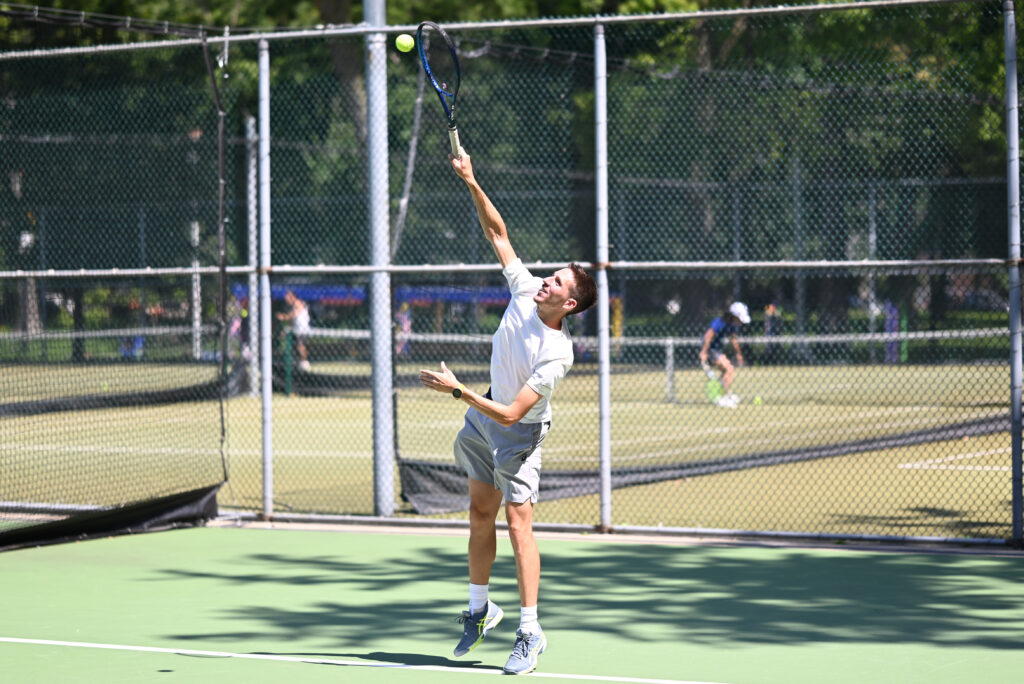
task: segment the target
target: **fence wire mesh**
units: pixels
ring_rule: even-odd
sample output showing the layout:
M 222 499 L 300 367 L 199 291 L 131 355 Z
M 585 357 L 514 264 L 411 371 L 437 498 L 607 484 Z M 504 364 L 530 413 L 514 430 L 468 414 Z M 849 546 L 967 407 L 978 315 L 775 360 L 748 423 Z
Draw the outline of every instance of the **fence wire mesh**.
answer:
M 1009 279 L 1006 268 L 1006 197 L 1001 8 L 996 2 L 610 21 L 602 27 L 607 53 L 610 422 L 613 526 L 858 536 L 1003 539 L 1010 536 Z M 213 480 L 171 460 L 147 461 L 164 449 L 217 453 L 219 402 L 204 389 L 224 365 L 228 483 L 219 496 L 220 508 L 261 514 L 269 492 L 274 514 L 374 515 L 374 347 L 371 257 L 368 125 L 386 119 L 391 264 L 390 289 L 394 460 L 396 516 L 465 519 L 465 481 L 450 453 L 465 407 L 420 388 L 417 371 L 444 362 L 475 390 L 487 387 L 490 339 L 509 297 L 466 190 L 449 168 L 444 120 L 414 56 L 388 48 L 386 103 L 367 95 L 366 38 L 351 35 L 270 40 L 270 178 L 258 174 L 258 45 L 236 42 L 218 71 L 227 120 L 228 345 L 220 354 L 217 274 L 217 266 L 216 114 L 199 45 L 1 60 L 0 158 L 5 159 L 0 256 L 0 337 L 4 371 L 4 460 L 33 465 L 6 483 L 0 501 L 39 501 L 62 496 L 59 480 L 107 480 L 107 468 L 162 482 Z M 453 29 L 464 71 L 458 111 L 462 141 L 523 262 L 596 262 L 594 24 L 533 24 Z M 555 423 L 545 443 L 539 523 L 595 525 L 601 521 L 598 315 L 594 309 L 571 322 L 577 362 L 555 394 Z M 752 317 L 738 332 L 743 364 L 726 344 L 736 378 L 727 389 L 701 369 L 698 358 L 708 326 L 740 300 Z M 261 330 L 256 276 L 259 246 L 270 248 L 271 330 Z M 83 396 L 97 405 L 63 407 L 63 427 L 19 413 L 18 406 Z M 105 404 L 96 384 L 137 394 L 132 415 Z M 267 246 L 257 238 L 261 182 L 268 190 L 273 224 Z M 174 421 L 147 401 L 169 387 L 187 393 L 164 402 Z M 261 392 L 262 368 L 272 369 L 272 395 Z M 87 278 L 49 271 L 107 270 Z M 97 428 L 67 431 L 81 417 Z M 261 332 L 273 353 L 264 366 Z M 273 440 L 265 441 L 268 406 Z
M 2 365 L 3 477 L 0 481 L 0 531 L 57 522 L 214 486 L 226 477 L 220 451 L 222 378 L 219 331 L 217 115 L 199 46 L 92 55 L 88 58 L 66 55 L 0 62 L 4 105 L 0 120 L 4 184 L 2 204 L 0 355 Z

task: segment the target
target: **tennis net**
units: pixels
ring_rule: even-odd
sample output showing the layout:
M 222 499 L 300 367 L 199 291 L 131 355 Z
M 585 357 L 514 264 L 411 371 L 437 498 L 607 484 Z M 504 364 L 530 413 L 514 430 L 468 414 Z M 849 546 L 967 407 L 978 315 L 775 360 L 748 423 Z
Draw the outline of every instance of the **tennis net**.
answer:
M 0 451 L 6 471 L 0 487 L 0 547 L 118 528 L 155 524 L 153 518 L 173 520 L 181 509 L 215 511 L 214 492 L 227 476 L 220 456 L 222 375 L 216 325 L 125 328 L 89 331 L 51 331 L 36 333 L 8 333 L 0 335 L 0 356 L 4 366 L 0 422 L 5 437 Z
M 698 362 L 699 338 L 674 337 L 611 338 L 612 486 L 618 488 L 804 462 L 848 458 L 869 452 L 901 449 L 1006 432 L 1011 428 L 1005 397 L 1007 338 L 1004 329 L 957 330 L 806 336 L 751 336 L 742 340 L 747 361 L 732 388 L 741 396 L 742 411 L 725 411 L 708 400 L 703 388 L 707 379 Z M 600 489 L 598 432 L 579 427 L 593 419 L 598 388 L 598 364 L 593 360 L 597 339 L 577 336 L 577 363 L 556 396 L 560 413 L 573 416 L 545 444 L 542 496 L 547 500 L 597 494 Z M 427 443 L 411 431 L 400 441 L 398 463 L 403 495 L 418 513 L 434 514 L 463 510 L 467 504 L 464 475 L 450 455 L 450 438 Z M 489 339 L 426 335 L 410 337 L 408 353 L 416 357 L 415 344 L 425 345 L 423 363 L 397 364 L 396 388 L 413 386 L 416 366 L 434 367 L 441 357 L 464 380 L 486 384 L 486 368 L 478 360 L 489 351 Z M 399 415 L 422 415 L 430 399 L 411 390 L 399 393 Z M 650 426 L 675 422 L 679 430 L 655 430 Z

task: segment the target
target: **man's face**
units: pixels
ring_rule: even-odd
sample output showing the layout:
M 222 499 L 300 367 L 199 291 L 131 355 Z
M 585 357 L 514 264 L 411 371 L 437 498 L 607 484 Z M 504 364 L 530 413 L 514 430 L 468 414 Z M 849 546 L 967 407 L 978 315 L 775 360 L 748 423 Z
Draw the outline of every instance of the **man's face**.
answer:
M 575 307 L 576 301 L 571 295 L 571 289 L 574 284 L 574 276 L 570 268 L 564 268 L 554 272 L 551 276 L 544 278 L 542 286 L 533 298 L 536 304 L 551 308 L 566 308 L 571 309 Z

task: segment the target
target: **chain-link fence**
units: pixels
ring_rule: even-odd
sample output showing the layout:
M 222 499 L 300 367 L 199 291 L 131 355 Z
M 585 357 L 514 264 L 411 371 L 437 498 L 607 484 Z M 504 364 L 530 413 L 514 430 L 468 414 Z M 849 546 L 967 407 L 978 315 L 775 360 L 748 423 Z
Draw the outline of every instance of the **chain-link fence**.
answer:
M 1012 454 L 1010 276 L 1007 259 L 1003 10 L 997 2 L 887 4 L 454 26 L 464 73 L 458 113 L 462 139 L 482 184 L 508 224 L 514 248 L 539 276 L 571 260 L 607 269 L 606 331 L 597 308 L 572 321 L 576 363 L 555 394 L 554 425 L 544 444 L 540 524 L 861 537 L 1010 539 L 1020 495 L 1019 454 Z M 139 403 L 127 429 L 110 406 L 63 407 L 59 429 L 39 418 L 5 416 L 5 458 L 33 464 L 22 479 L 79 479 L 91 452 L 124 454 L 110 462 L 145 479 L 161 471 L 144 458 L 166 447 L 217 453 L 220 403 L 202 388 L 224 368 L 224 452 L 229 478 L 219 495 L 220 509 L 267 516 L 383 516 L 432 521 L 466 519 L 465 480 L 450 453 L 465 407 L 420 387 L 417 371 L 443 362 L 480 392 L 487 387 L 491 338 L 509 295 L 462 182 L 450 171 L 442 116 L 413 54 L 373 50 L 368 28 L 340 31 L 211 39 L 227 121 L 226 210 L 227 306 L 218 303 L 216 111 L 197 41 L 146 49 L 8 54 L 1 62 L 0 156 L 4 161 L 0 336 L 8 397 L 52 383 L 50 401 L 127 381 Z M 697 360 L 709 325 L 740 300 L 752 318 L 738 333 L 743 365 L 731 348 L 711 379 Z M 375 224 L 370 174 L 384 160 L 388 175 L 388 265 L 372 261 Z M 142 406 L 166 382 L 194 393 L 169 400 L 174 421 Z M 386 99 L 367 88 L 376 68 L 367 53 L 385 56 Z M 373 149 L 369 129 L 387 121 L 387 149 Z M 385 274 L 389 301 L 374 309 L 375 275 Z M 66 427 L 99 420 L 108 427 L 84 438 Z M 606 68 L 606 101 L 595 90 L 596 65 Z M 606 111 L 607 140 L 597 140 L 595 121 Z M 607 151 L 607 192 L 601 186 L 601 149 Z M 5 488 L 0 501 L 23 501 L 27 495 Z M 604 229 L 609 257 L 597 254 Z

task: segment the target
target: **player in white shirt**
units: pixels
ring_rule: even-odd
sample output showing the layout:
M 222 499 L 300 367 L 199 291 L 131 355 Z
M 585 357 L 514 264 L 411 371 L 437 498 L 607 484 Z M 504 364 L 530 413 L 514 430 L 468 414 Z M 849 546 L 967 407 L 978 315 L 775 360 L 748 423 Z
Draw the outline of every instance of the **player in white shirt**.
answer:
M 440 371 L 420 370 L 420 380 L 425 387 L 448 394 L 469 405 L 463 426 L 454 445 L 455 459 L 469 475 L 470 513 L 469 565 L 470 606 L 461 616 L 465 631 L 454 653 L 458 657 L 475 648 L 503 617 L 503 611 L 488 598 L 488 587 L 496 550 L 496 518 L 503 500 L 516 564 L 522 615 L 515 645 L 504 669 L 507 674 L 523 674 L 533 670 L 547 643 L 537 617 L 540 570 L 540 557 L 532 530 L 533 506 L 537 500 L 542 443 L 551 424 L 551 396 L 556 385 L 567 373 L 573 362 L 573 344 L 563 318 L 588 309 L 596 299 L 596 285 L 592 277 L 576 263 L 558 270 L 546 278 L 533 277 L 512 249 L 503 219 L 475 179 L 470 156 L 463 151 L 461 158 L 450 157 L 453 169 L 469 188 L 485 237 L 491 243 L 510 288 L 511 300 L 493 337 L 490 371 L 491 389 L 483 395 L 465 387 L 442 361 Z
M 294 339 L 299 356 L 299 368 L 304 371 L 309 371 L 310 367 L 306 345 L 306 341 L 311 329 L 311 323 L 309 310 L 305 302 L 289 289 L 285 295 L 285 300 L 289 307 L 289 311 L 277 313 L 277 318 L 282 321 L 292 321 Z

